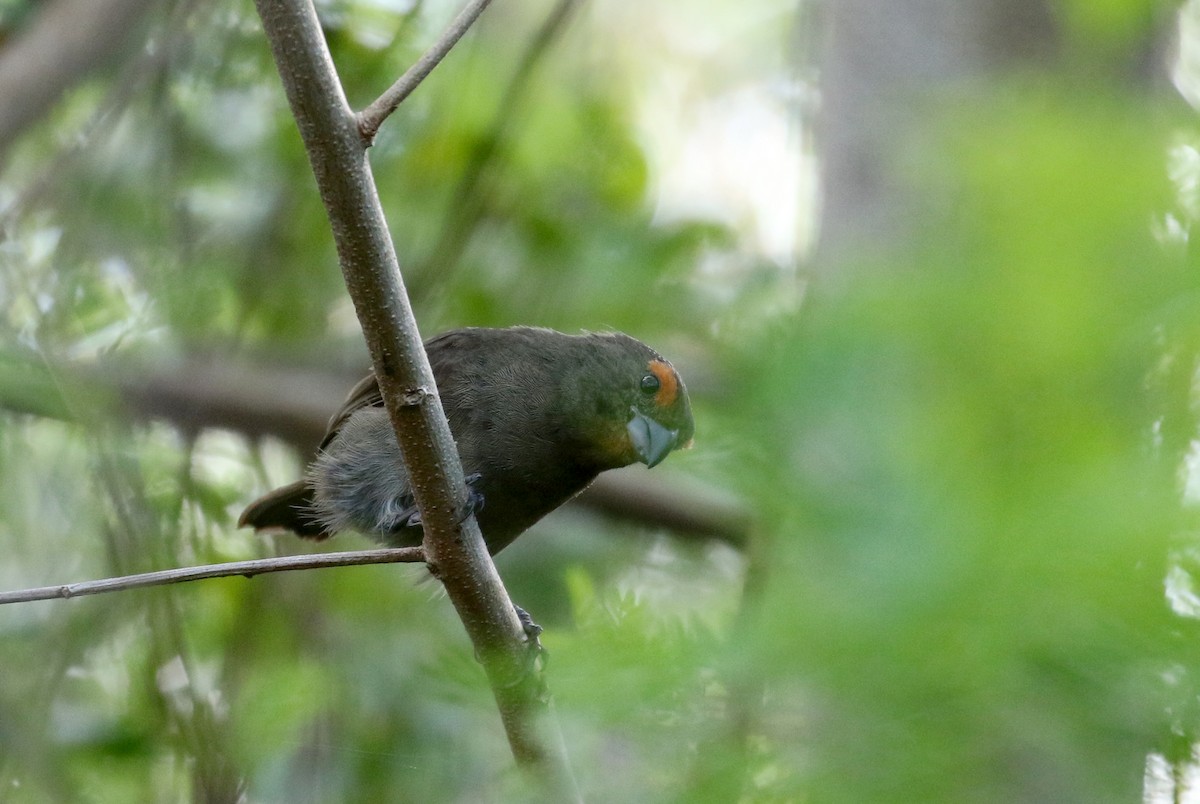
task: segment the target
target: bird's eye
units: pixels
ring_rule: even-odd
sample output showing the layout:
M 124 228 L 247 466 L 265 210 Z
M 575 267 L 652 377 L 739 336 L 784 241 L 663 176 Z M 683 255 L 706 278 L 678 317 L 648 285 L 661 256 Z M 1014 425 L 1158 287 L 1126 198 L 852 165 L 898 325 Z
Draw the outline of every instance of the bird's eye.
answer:
M 655 394 L 660 388 L 661 384 L 659 379 L 654 373 L 648 373 L 642 377 L 640 384 L 640 388 L 643 393 L 649 395 Z

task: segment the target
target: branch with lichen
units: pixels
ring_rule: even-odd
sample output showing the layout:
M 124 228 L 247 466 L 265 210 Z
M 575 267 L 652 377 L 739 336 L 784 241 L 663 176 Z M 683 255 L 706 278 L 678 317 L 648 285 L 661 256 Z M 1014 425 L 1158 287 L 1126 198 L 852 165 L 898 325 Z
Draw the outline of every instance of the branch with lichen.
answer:
M 520 623 L 487 551 L 474 516 L 461 517 L 468 501 L 463 472 L 410 304 L 366 155 L 368 143 L 360 129 L 360 121 L 347 102 L 311 0 L 256 0 L 256 5 L 332 227 L 343 274 L 371 354 L 376 377 L 398 441 L 425 530 L 423 546 L 430 571 L 441 580 L 462 621 L 488 676 L 517 764 L 537 772 L 536 778 L 556 799 L 577 798 L 557 728 Z

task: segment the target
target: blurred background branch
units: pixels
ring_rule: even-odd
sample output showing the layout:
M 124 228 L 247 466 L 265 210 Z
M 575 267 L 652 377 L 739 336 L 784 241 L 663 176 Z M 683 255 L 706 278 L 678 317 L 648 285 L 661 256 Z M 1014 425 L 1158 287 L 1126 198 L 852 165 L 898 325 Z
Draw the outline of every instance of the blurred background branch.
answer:
M 69 420 L 76 418 L 69 399 L 111 400 L 114 414 L 118 409 L 138 420 L 162 420 L 194 437 L 210 427 L 234 431 L 252 439 L 275 437 L 288 443 L 300 454 L 310 458 L 324 435 L 331 415 L 344 402 L 344 390 L 353 386 L 358 377 L 352 374 L 301 370 L 274 365 L 193 360 L 158 368 L 111 363 L 103 368 L 57 365 L 52 371 L 11 355 L 0 359 L 0 406 L 16 412 Z M 745 546 L 750 516 L 734 495 L 698 483 L 680 484 L 635 467 L 625 471 L 605 473 L 573 503 L 601 515 L 667 531 L 682 540 L 719 540 L 739 549 Z M 22 382 L 3 381 L 20 375 Z
M 152 4 L 147 0 L 51 0 L 38 4 L 33 16 L 0 51 L 0 155 L 4 154 L 12 142 L 58 103 L 67 90 L 93 75 L 97 69 L 115 62 L 133 40 L 141 35 L 144 14 Z

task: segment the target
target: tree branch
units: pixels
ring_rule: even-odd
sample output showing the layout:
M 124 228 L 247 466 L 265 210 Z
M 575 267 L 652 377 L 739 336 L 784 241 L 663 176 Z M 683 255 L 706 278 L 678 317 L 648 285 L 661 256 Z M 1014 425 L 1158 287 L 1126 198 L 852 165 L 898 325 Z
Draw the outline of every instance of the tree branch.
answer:
M 240 575 L 248 578 L 262 574 L 288 571 L 388 563 L 418 563 L 426 560 L 421 547 L 406 547 L 267 558 L 171 569 L 69 584 L 0 592 L 0 605 L 14 603 L 54 599 L 61 599 L 199 580 Z
M 544 733 L 551 728 L 549 702 L 531 666 L 522 627 L 486 549 L 473 515 L 459 522 L 468 501 L 462 469 L 408 299 L 355 116 L 347 102 L 311 0 L 256 0 L 256 5 L 330 220 L 346 284 L 362 326 L 385 404 L 391 418 L 425 528 L 424 549 L 430 569 L 442 581 L 483 664 L 496 699 L 514 757 L 523 768 L 539 770 L 538 780 L 556 793 L 555 798 L 578 798 L 559 740 Z
M 368 146 L 372 143 L 380 126 L 434 69 L 488 6 L 492 0 L 471 0 L 437 41 L 385 92 L 358 115 L 359 132 Z
M 289 441 L 302 451 L 312 449 L 323 437 L 331 410 L 336 410 L 344 398 L 344 390 L 356 380 L 356 376 L 275 369 L 269 366 L 192 361 L 172 368 L 124 370 L 110 366 L 89 372 L 92 382 L 115 389 L 136 417 L 163 417 L 185 430 L 195 431 L 208 427 L 230 428 L 254 437 L 269 434 Z M 719 540 L 741 550 L 746 544 L 750 514 L 735 498 L 716 489 L 676 483 L 658 473 L 647 473 L 642 466 L 604 473 L 568 505 L 582 505 L 601 515 L 668 530 L 682 540 Z M 0 407 L 20 407 L 20 401 L 7 395 L 30 389 L 29 368 L 19 369 L 23 383 L 0 384 Z M 54 390 L 33 395 L 44 409 Z M 0 379 L 4 378 L 3 359 L 0 355 Z

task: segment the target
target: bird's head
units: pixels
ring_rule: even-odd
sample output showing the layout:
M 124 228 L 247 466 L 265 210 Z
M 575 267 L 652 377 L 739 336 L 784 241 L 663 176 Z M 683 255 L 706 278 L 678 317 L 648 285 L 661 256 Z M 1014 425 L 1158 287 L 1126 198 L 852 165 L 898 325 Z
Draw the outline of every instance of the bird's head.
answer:
M 687 390 L 677 371 L 666 359 L 636 339 L 619 333 L 587 334 L 589 359 L 580 362 L 581 409 L 586 411 L 584 425 L 590 456 L 598 466 L 613 468 L 639 462 L 653 468 L 673 450 L 690 447 L 695 430 Z

